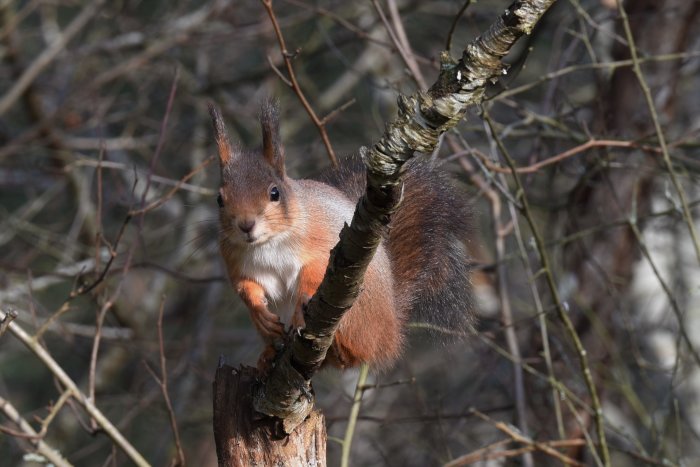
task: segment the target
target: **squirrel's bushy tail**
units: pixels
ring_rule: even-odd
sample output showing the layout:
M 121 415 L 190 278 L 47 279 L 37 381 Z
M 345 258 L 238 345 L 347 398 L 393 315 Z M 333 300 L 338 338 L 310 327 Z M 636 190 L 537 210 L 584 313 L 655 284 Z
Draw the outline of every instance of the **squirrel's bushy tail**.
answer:
M 388 250 L 392 261 L 396 296 L 410 321 L 416 322 L 428 329 L 434 335 L 444 337 L 465 335 L 473 321 L 473 297 L 470 280 L 470 258 L 466 245 L 470 233 L 471 209 L 466 194 L 447 173 L 439 169 L 435 163 L 423 157 L 416 157 L 407 163 L 404 179 L 404 194 L 402 203 L 391 221 L 387 241 Z M 324 176 L 326 182 L 336 186 L 354 201 L 358 200 L 365 188 L 364 168 L 360 160 L 355 157 L 341 162 L 341 168 Z

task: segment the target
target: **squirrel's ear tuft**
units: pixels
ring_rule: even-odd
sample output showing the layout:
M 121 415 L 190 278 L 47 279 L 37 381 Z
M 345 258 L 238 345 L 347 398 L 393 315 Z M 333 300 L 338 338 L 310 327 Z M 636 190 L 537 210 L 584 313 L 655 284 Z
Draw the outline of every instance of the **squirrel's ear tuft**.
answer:
M 233 151 L 226 130 L 225 124 L 219 110 L 213 102 L 209 101 L 208 103 L 208 107 L 214 128 L 215 136 L 217 144 L 220 161 L 222 167 L 226 165 L 232 159 Z
M 273 99 L 268 99 L 262 105 L 260 115 L 260 121 L 262 129 L 263 141 L 262 149 L 263 155 L 266 160 L 280 176 L 284 176 L 285 171 L 284 162 L 284 151 L 281 144 L 279 134 L 279 107 L 277 101 Z

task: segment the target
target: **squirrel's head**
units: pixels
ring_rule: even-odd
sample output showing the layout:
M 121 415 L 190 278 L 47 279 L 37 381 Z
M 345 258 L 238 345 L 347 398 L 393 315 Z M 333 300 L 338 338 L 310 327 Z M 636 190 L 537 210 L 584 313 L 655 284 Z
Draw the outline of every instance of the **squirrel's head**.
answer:
M 260 115 L 263 138 L 262 146 L 254 150 L 244 150 L 231 145 L 223 120 L 217 108 L 210 102 L 209 107 L 214 126 L 219 155 L 221 172 L 221 185 L 217 198 L 220 213 L 221 233 L 227 241 L 236 244 L 260 244 L 289 229 L 292 217 L 290 211 L 293 205 L 293 194 L 285 171 L 284 158 L 284 151 L 279 139 L 279 112 L 275 101 L 269 101 L 263 104 Z

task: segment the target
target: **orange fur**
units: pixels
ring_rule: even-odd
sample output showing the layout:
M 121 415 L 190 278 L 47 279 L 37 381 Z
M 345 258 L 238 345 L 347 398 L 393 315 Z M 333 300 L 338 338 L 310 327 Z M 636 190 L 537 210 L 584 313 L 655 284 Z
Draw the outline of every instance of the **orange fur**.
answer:
M 274 354 L 274 347 L 284 339 L 284 322 L 295 328 L 304 327 L 304 309 L 307 302 L 316 292 L 326 272 L 330 251 L 336 243 L 343 224 L 351 220 L 356 204 L 345 193 L 327 184 L 310 180 L 294 180 L 287 177 L 284 165 L 284 151 L 279 142 L 277 107 L 268 103 L 262 110 L 263 147 L 252 151 L 234 150 L 229 143 L 221 117 L 215 109 L 211 111 L 219 150 L 222 181 L 219 195 L 221 232 L 220 248 L 231 282 L 248 308 L 254 325 L 266 345 L 258 365 L 265 368 Z M 406 219 L 396 232 L 402 243 L 400 247 L 381 244 L 367 270 L 362 289 L 355 303 L 342 317 L 325 363 L 344 369 L 365 362 L 376 368 L 386 368 L 398 358 L 401 352 L 407 311 L 416 304 L 411 289 L 424 289 L 421 282 L 430 283 L 430 293 L 439 294 L 441 282 L 448 282 L 452 267 L 431 266 L 439 275 L 427 282 L 420 275 L 426 261 L 434 261 L 433 248 L 428 258 L 421 250 L 428 245 L 420 216 L 407 210 L 402 214 Z M 419 191 L 415 196 L 426 202 L 425 209 L 430 210 L 436 204 Z M 395 275 L 407 283 L 394 285 Z M 431 305 L 428 313 L 440 312 Z M 405 258 L 395 258 L 396 252 L 404 254 Z M 449 193 L 440 197 L 448 200 Z
M 267 307 L 267 302 L 264 289 L 257 283 L 250 279 L 242 278 L 237 281 L 236 288 L 239 295 L 249 309 L 253 323 L 261 336 L 266 343 L 271 343 L 277 338 L 282 338 L 284 335 L 284 327 L 280 320 L 279 316 L 269 311 Z

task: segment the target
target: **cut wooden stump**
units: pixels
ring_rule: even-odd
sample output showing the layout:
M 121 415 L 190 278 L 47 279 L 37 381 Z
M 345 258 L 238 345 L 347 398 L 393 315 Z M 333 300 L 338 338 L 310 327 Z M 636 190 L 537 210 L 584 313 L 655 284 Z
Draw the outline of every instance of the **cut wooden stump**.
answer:
M 283 436 L 278 420 L 263 416 L 254 412 L 252 401 L 253 387 L 257 382 L 260 373 L 254 368 L 248 367 L 234 368 L 228 365 L 222 365 L 217 370 L 213 387 L 213 423 L 218 461 L 220 466 L 237 467 L 281 465 L 288 466 L 315 466 L 322 467 L 326 465 L 326 449 L 327 437 L 324 417 L 320 411 L 313 411 L 309 417 L 288 436 Z

